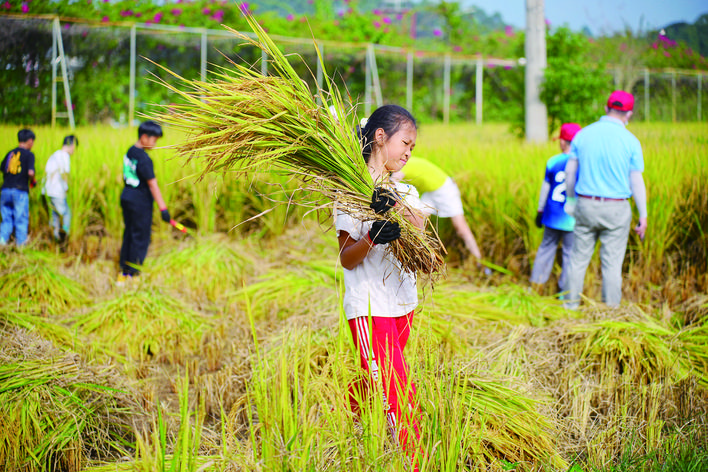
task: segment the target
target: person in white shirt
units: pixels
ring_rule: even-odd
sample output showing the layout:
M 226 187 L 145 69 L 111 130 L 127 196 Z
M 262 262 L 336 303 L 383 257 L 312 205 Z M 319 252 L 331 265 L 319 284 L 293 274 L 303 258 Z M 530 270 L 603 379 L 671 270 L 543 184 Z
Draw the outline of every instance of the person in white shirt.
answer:
M 384 410 L 393 436 L 403 448 L 414 472 L 418 470 L 419 440 L 419 411 L 415 397 L 415 385 L 409 378 L 408 366 L 403 356 L 403 350 L 409 337 L 415 309 L 418 305 L 416 275 L 404 270 L 399 262 L 388 249 L 389 243 L 399 238 L 401 233 L 398 223 L 376 216 L 391 212 L 399 212 L 422 232 L 426 222 L 416 187 L 399 182 L 395 183 L 390 180 L 390 173 L 400 170 L 410 157 L 416 141 L 417 129 L 415 120 L 407 110 L 395 105 L 384 105 L 374 112 L 360 131 L 363 155 L 376 186 L 372 196 L 370 219 L 350 214 L 340 209 L 336 217 L 336 227 L 345 284 L 344 309 L 361 364 L 368 377 L 366 381 L 353 383 L 350 387 L 350 399 L 352 410 L 358 413 L 360 401 L 364 400 L 370 384 L 382 383 Z
M 53 153 L 48 160 L 45 169 L 45 180 L 42 192 L 47 198 L 52 214 L 51 219 L 51 223 L 55 240 L 59 241 L 68 236 L 70 231 L 71 215 L 70 207 L 67 202 L 67 196 L 70 168 L 70 158 L 74 153 L 78 144 L 78 139 L 73 135 L 69 135 L 64 138 L 62 148 Z M 65 234 L 63 236 L 60 230 Z

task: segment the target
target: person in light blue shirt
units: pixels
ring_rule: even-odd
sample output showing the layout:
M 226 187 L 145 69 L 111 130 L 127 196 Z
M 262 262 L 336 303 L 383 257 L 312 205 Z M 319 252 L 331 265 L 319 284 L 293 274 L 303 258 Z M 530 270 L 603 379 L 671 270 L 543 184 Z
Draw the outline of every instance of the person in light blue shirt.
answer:
M 545 227 L 542 242 L 537 251 L 530 279 L 531 283 L 545 285 L 553 268 L 559 241 L 562 241 L 562 268 L 558 283 L 558 291 L 562 293 L 568 291 L 567 282 L 571 250 L 573 243 L 573 231 L 575 223 L 575 219 L 564 211 L 564 205 L 566 201 L 566 178 L 565 169 L 572 140 L 581 128 L 577 123 L 564 123 L 560 128 L 559 145 L 562 153 L 554 156 L 547 161 L 544 180 L 541 188 L 541 192 L 536 220 L 536 227 Z
M 572 309 L 578 309 L 586 271 L 593 254 L 597 240 L 601 241 L 600 254 L 602 273 L 602 299 L 609 306 L 619 306 L 622 296 L 622 267 L 627 245 L 632 216 L 629 198 L 633 196 L 639 215 L 639 224 L 634 229 L 643 241 L 647 227 L 647 206 L 646 189 L 642 174 L 644 167 L 642 148 L 637 138 L 625 128 L 633 114 L 634 98 L 632 94 L 618 89 L 610 95 L 606 108 L 607 114 L 598 121 L 581 130 L 575 137 L 571 145 L 570 157 L 566 166 L 567 197 L 564 211 L 576 219 L 569 277 L 569 292 L 565 306 Z

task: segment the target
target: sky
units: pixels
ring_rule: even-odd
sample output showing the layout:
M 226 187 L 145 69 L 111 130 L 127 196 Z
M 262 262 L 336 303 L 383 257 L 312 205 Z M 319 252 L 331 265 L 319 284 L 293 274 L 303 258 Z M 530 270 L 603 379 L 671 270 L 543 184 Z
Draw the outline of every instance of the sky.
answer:
M 708 13 L 708 0 L 545 0 L 545 14 L 552 27 L 565 25 L 578 32 L 586 25 L 594 35 L 610 34 L 624 31 L 627 25 L 635 33 L 663 27 L 676 22 L 694 23 L 701 14 Z M 526 0 L 463 0 L 459 3 L 465 6 L 475 5 L 483 9 L 487 14 L 500 13 L 504 22 L 518 28 L 525 28 Z

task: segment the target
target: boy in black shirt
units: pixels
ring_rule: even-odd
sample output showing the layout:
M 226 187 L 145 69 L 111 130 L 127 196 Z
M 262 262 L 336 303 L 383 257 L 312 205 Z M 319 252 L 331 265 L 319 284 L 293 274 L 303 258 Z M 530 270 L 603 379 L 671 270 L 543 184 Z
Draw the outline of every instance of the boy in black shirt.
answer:
M 0 164 L 3 175 L 3 184 L 0 193 L 0 212 L 2 219 L 0 226 L 0 245 L 6 245 L 14 230 L 16 245 L 21 246 L 26 242 L 28 233 L 29 215 L 29 188 L 36 186 L 34 163 L 35 165 L 35 155 L 30 151 L 34 143 L 35 135 L 30 129 L 23 129 L 18 132 L 18 146 L 7 154 Z
M 138 266 L 142 265 L 147 253 L 150 242 L 153 207 L 153 200 L 157 203 L 161 213 L 162 220 L 169 223 L 170 216 L 163 198 L 154 173 L 152 161 L 146 151 L 153 148 L 158 140 L 163 134 L 160 125 L 152 121 L 146 121 L 140 125 L 138 132 L 138 140 L 127 152 L 123 159 L 123 174 L 125 185 L 121 195 L 121 204 L 125 227 L 120 256 L 120 267 L 122 272 L 119 276 L 119 282 L 125 281 L 127 277 L 131 277 L 139 274 Z

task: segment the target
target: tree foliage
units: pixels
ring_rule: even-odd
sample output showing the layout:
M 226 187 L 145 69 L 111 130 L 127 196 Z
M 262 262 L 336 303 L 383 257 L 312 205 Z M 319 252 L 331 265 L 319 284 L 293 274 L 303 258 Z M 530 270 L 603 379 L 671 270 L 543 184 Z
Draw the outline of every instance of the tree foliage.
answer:
M 564 122 L 575 122 L 583 126 L 595 121 L 602 111 L 602 97 L 606 94 L 611 83 L 611 78 L 602 63 L 593 63 L 588 56 L 588 38 L 564 28 L 560 28 L 553 33 L 547 36 L 547 65 L 542 86 L 541 99 L 547 106 L 549 127 L 549 133 L 558 128 Z

